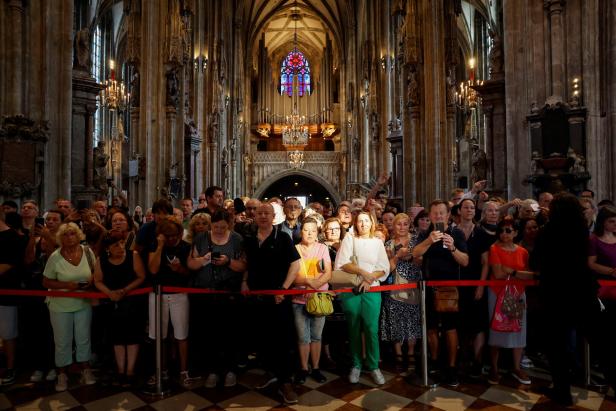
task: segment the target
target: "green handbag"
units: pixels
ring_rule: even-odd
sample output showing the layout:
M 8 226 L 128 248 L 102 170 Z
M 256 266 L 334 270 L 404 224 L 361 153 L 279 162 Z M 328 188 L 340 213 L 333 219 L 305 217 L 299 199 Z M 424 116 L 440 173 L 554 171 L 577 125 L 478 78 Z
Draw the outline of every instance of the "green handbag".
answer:
M 332 314 L 334 310 L 332 301 L 333 297 L 330 293 L 326 292 L 317 292 L 308 295 L 306 299 L 306 312 L 311 315 L 319 317 L 322 316 L 326 316 Z

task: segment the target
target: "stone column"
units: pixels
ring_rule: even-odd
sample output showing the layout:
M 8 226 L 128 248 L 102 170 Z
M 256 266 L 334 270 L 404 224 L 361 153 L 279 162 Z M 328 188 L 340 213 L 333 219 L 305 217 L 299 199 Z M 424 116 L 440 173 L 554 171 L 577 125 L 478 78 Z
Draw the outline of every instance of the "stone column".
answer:
M 565 48 L 564 41 L 565 39 L 562 18 L 562 12 L 567 0 L 544 0 L 544 7 L 546 8 L 550 25 L 550 39 L 551 61 L 551 97 L 556 101 L 562 101 L 565 94 Z
M 6 23 L 9 30 L 9 37 L 6 43 L 8 47 L 7 54 L 8 59 L 5 63 L 7 70 L 7 101 L 4 106 L 8 114 L 24 114 L 23 99 L 23 83 L 24 79 L 23 74 L 24 70 L 23 63 L 23 48 L 24 40 L 22 36 L 23 26 L 24 6 L 22 0 L 8 0 L 6 3 L 7 8 Z

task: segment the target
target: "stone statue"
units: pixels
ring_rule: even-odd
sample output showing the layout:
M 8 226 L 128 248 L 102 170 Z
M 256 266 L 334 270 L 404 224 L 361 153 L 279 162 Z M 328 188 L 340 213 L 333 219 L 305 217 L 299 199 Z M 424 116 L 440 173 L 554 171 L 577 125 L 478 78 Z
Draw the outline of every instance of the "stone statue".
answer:
M 378 140 L 379 138 L 379 121 L 378 116 L 376 112 L 372 112 L 371 117 L 371 123 L 370 128 L 371 126 L 371 137 L 373 141 Z
M 418 79 L 418 74 L 416 70 L 412 70 L 408 72 L 407 79 L 407 104 L 409 107 L 413 106 L 419 106 L 420 95 Z
M 233 138 L 231 141 L 229 148 L 229 158 L 231 162 L 235 161 L 236 152 L 237 138 Z
M 166 72 L 166 80 L 167 80 L 166 84 L 167 88 L 166 97 L 166 102 L 167 106 L 172 106 L 177 108 L 179 103 L 179 84 L 177 76 L 177 71 L 174 67 Z
M 127 141 L 127 138 L 125 134 L 124 127 L 124 118 L 123 114 L 119 114 L 117 122 L 117 126 L 118 140 L 122 142 Z
M 492 40 L 492 44 L 489 55 L 489 66 L 490 78 L 498 78 L 502 77 L 503 73 L 503 66 L 504 62 L 503 55 L 503 49 L 502 40 L 500 36 L 496 31 L 489 29 L 488 33 Z
M 140 75 L 138 70 L 135 67 L 130 81 L 130 102 L 132 107 L 139 107 L 140 101 Z
M 455 72 L 454 67 L 450 67 L 448 71 L 448 74 L 446 79 L 447 85 L 447 94 L 446 96 L 448 105 L 452 105 L 455 104 L 455 99 L 456 89 Z
M 352 141 L 352 145 L 353 159 L 358 160 L 359 160 L 360 156 L 360 142 L 357 136 L 354 136 Z
M 105 141 L 101 140 L 93 151 L 94 176 L 93 181 L 93 186 L 98 189 L 102 191 L 107 191 L 107 164 L 109 160 L 109 155 L 105 151 Z
M 576 153 L 574 149 L 570 147 L 568 150 L 567 155 L 568 158 L 571 159 L 571 166 L 569 172 L 573 174 L 582 174 L 586 172 L 585 162 L 586 163 L 584 156 L 580 154 Z
M 228 177 L 228 163 L 227 159 L 228 155 L 227 147 L 223 147 L 221 154 L 221 159 L 222 177 L 223 181 L 226 181 Z
M 74 57 L 73 66 L 78 69 L 89 72 L 91 67 L 90 48 L 90 36 L 88 27 L 84 27 L 76 33 L 75 37 L 74 52 Z
M 540 164 L 539 163 L 541 159 L 540 155 L 539 155 L 538 151 L 534 151 L 532 152 L 531 163 L 531 175 L 535 175 L 538 174 Z
M 471 179 L 473 183 L 478 181 L 487 180 L 487 175 L 488 167 L 487 156 L 484 150 L 481 149 L 478 144 L 474 144 L 473 147 L 472 160 L 471 167 L 472 165 Z

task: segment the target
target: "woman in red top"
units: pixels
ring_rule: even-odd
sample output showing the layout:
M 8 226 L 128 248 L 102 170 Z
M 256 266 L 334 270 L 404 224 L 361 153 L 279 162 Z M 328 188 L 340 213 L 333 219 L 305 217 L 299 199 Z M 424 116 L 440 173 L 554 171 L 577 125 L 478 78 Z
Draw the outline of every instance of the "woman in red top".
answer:
M 517 231 L 514 225 L 514 220 L 510 217 L 506 217 L 497 226 L 498 241 L 491 246 L 489 253 L 489 263 L 493 279 L 501 280 L 510 278 L 519 279 L 529 279 L 533 277 L 534 273 L 528 270 L 528 252 L 524 248 L 517 245 L 513 242 L 517 235 Z M 512 376 L 522 384 L 530 384 L 531 382 L 528 376 L 520 367 L 520 362 L 526 342 L 526 310 L 520 320 L 521 329 L 517 332 L 501 332 L 490 329 L 488 344 L 491 349 L 491 369 L 488 379 L 489 384 L 498 384 L 499 380 L 498 366 L 499 348 L 511 348 L 513 353 L 513 365 Z M 493 316 L 498 296 L 503 290 L 504 286 L 491 286 L 488 292 L 489 316 Z M 523 286 L 510 286 L 516 288 L 525 304 L 526 299 Z

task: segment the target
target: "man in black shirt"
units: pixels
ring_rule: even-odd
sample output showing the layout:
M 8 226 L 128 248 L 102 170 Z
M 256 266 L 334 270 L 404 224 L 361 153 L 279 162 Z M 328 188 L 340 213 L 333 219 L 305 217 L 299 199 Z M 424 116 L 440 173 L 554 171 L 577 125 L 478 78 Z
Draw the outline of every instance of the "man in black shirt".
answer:
M 211 216 L 219 209 L 222 208 L 224 200 L 224 191 L 222 187 L 216 186 L 209 186 L 204 193 L 206 202 L 206 206 L 204 207 L 200 200 L 199 207 L 194 211 L 193 215 L 200 213 L 205 213 Z
M 258 226 L 257 235 L 245 239 L 245 249 L 247 260 L 247 270 L 242 281 L 242 291 L 257 290 L 287 289 L 292 285 L 299 270 L 300 257 L 289 236 L 273 225 L 274 210 L 271 204 L 262 204 L 257 209 L 255 220 Z M 256 296 L 253 307 L 248 311 L 254 315 L 251 322 L 254 328 L 255 339 L 259 341 L 259 352 L 263 357 L 266 369 L 275 375 L 271 378 L 267 378 L 261 389 L 277 380 L 279 384 L 279 391 L 286 404 L 293 404 L 299 401 L 291 383 L 291 376 L 294 359 L 291 355 L 296 339 L 291 300 L 283 295 L 267 296 Z
M 448 203 L 442 200 L 434 200 L 429 207 L 429 215 L 432 225 L 432 230 L 419 234 L 418 243 L 413 250 L 413 258 L 423 258 L 423 274 L 429 280 L 460 280 L 460 267 L 466 267 L 469 262 L 464 234 L 461 230 L 448 226 L 450 211 Z M 456 369 L 456 363 L 458 340 L 457 329 L 458 325 L 458 313 L 439 313 L 435 311 L 432 292 L 428 292 L 426 305 L 427 315 L 428 341 L 432 360 L 437 362 L 439 347 L 438 334 L 437 330 L 440 323 L 445 331 L 448 355 L 448 366 L 443 376 L 443 381 L 448 385 L 454 387 L 459 385 Z

